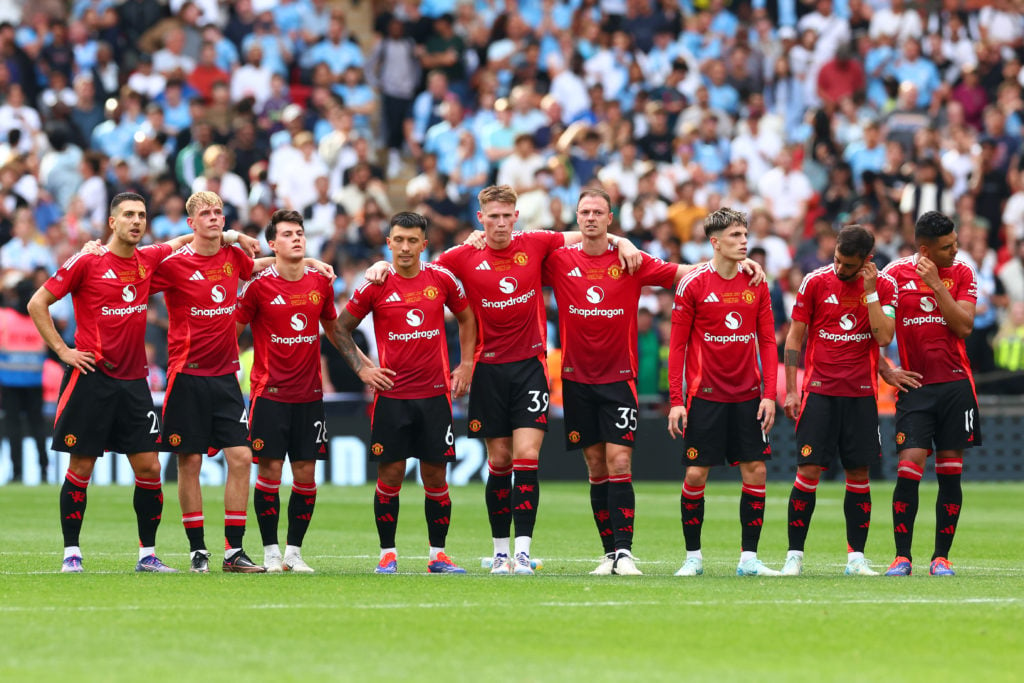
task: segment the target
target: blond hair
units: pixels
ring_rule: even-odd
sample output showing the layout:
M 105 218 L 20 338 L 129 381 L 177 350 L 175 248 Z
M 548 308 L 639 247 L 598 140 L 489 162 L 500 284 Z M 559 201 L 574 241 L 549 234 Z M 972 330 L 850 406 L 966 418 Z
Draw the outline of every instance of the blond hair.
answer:
M 483 188 L 478 194 L 478 200 L 481 207 L 493 202 L 498 203 L 506 203 L 515 205 L 518 199 L 517 194 L 511 186 L 507 185 L 494 185 Z
M 220 196 L 213 192 L 207 191 L 201 191 L 192 194 L 188 199 L 185 206 L 186 212 L 189 217 L 193 217 L 198 211 L 201 208 L 209 206 L 223 208 L 224 204 Z

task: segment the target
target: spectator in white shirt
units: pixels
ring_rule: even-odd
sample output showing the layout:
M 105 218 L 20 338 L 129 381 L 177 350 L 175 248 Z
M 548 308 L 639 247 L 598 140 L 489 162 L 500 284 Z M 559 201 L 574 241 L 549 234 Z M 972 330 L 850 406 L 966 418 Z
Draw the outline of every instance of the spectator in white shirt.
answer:
M 262 65 L 263 50 L 258 43 L 253 43 L 246 52 L 244 65 L 235 70 L 231 78 L 231 100 L 236 103 L 247 97 L 253 97 L 257 111 L 261 109 L 271 94 L 272 70 Z
M 765 201 L 767 207 L 776 221 L 776 234 L 792 242 L 802 238 L 802 228 L 809 202 L 815 193 L 806 175 L 801 170 L 794 168 L 792 148 L 784 147 L 776 159 L 776 166 L 762 177 L 758 184 L 758 192 Z
M 873 13 L 869 28 L 869 35 L 872 40 L 876 40 L 883 35 L 896 36 L 899 44 L 908 40 L 919 40 L 923 34 L 923 27 L 921 17 L 916 10 L 906 8 L 904 0 L 891 0 L 891 7 L 878 9 Z

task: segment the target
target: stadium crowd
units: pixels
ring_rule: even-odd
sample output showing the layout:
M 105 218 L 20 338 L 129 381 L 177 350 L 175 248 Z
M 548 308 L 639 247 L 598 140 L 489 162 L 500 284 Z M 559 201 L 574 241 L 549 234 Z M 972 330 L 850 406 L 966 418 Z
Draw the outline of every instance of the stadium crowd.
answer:
M 1024 162 L 1019 150 L 1024 122 L 1024 17 L 1020 1 L 793 0 L 738 2 L 719 0 L 442 0 L 377 3 L 372 32 L 352 29 L 342 4 L 321 0 L 76 0 L 7 5 L 0 24 L 0 265 L 6 305 L 18 308 L 18 282 L 30 278 L 36 288 L 87 240 L 106 237 L 108 199 L 129 190 L 146 197 L 153 242 L 187 233 L 183 199 L 193 192 L 211 190 L 224 198 L 228 226 L 257 237 L 277 207 L 304 214 L 309 254 L 334 264 L 339 308 L 359 284 L 368 263 L 389 258 L 383 236 L 389 214 L 407 208 L 429 217 L 429 258 L 457 243 L 476 226 L 476 192 L 492 182 L 510 185 L 519 194 L 520 228 L 572 229 L 579 190 L 597 183 L 612 195 L 616 215 L 612 230 L 668 262 L 697 263 L 712 255 L 701 221 L 720 206 L 750 214 L 752 257 L 762 258 L 771 288 L 780 350 L 802 275 L 831 261 L 838 229 L 857 222 L 876 234 L 878 266 L 913 251 L 915 218 L 935 208 L 956 218 L 962 258 L 976 269 L 980 288 L 975 327 L 967 346 L 976 373 L 1024 370 Z M 670 292 L 643 297 L 640 315 L 640 394 L 666 396 Z M 151 388 L 163 389 L 167 314 L 158 304 L 150 307 Z M 328 360 L 330 389 L 362 388 L 337 357 Z M 70 342 L 75 328 L 69 300 L 53 309 L 63 336 Z M 981 391 L 1013 390 L 1013 380 L 979 385 Z M 61 371 L 54 366 L 46 383 L 54 396 Z

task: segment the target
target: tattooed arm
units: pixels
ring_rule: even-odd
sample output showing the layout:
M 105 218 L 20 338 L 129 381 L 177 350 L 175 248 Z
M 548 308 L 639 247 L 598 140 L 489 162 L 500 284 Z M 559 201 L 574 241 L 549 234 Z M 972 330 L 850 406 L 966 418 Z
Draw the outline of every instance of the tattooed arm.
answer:
M 363 382 L 375 390 L 384 391 L 391 389 L 394 384 L 391 378 L 395 376 L 394 370 L 377 367 L 357 346 L 352 337 L 352 332 L 361 321 L 346 310 L 342 310 L 335 325 L 325 328 L 328 337 L 339 351 L 346 362 Z
M 786 394 L 784 404 L 784 411 L 787 416 L 795 420 L 799 416 L 800 394 L 797 385 L 797 374 L 802 346 L 806 335 L 807 327 L 806 323 L 793 320 L 785 343 L 784 356 L 784 361 L 786 380 Z

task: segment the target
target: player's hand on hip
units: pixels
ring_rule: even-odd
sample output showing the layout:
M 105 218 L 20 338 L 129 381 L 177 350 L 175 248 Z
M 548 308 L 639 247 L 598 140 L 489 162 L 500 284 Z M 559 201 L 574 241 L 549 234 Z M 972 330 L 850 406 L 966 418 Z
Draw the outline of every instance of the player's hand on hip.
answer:
M 59 358 L 68 365 L 80 371 L 84 374 L 95 371 L 95 355 L 91 352 L 83 352 L 73 348 L 68 348 L 59 354 Z
M 761 424 L 762 431 L 766 434 L 770 431 L 775 421 L 776 405 L 774 400 L 765 398 L 760 401 L 757 417 Z
M 684 436 L 687 424 L 687 412 L 685 406 L 672 406 L 668 416 L 668 430 L 671 437 L 675 439 L 677 435 L 681 437 Z
M 389 264 L 384 261 L 380 261 L 367 268 L 364 274 L 364 278 L 371 283 L 379 285 L 383 284 L 387 277 L 389 268 Z
M 376 391 L 386 391 L 391 389 L 394 385 L 392 378 L 396 375 L 395 371 L 387 368 L 375 367 L 363 367 L 358 374 L 361 381 Z
M 786 416 L 794 420 L 798 419 L 800 412 L 800 398 L 798 394 L 787 393 L 784 403 L 784 411 Z
M 486 240 L 485 233 L 480 230 L 473 230 L 463 243 L 463 244 L 468 245 L 476 249 L 481 250 L 486 247 Z
M 740 267 L 743 272 L 752 274 L 748 284 L 751 286 L 757 286 L 766 280 L 766 275 L 764 270 L 759 263 L 751 259 L 747 258 L 740 263 Z

